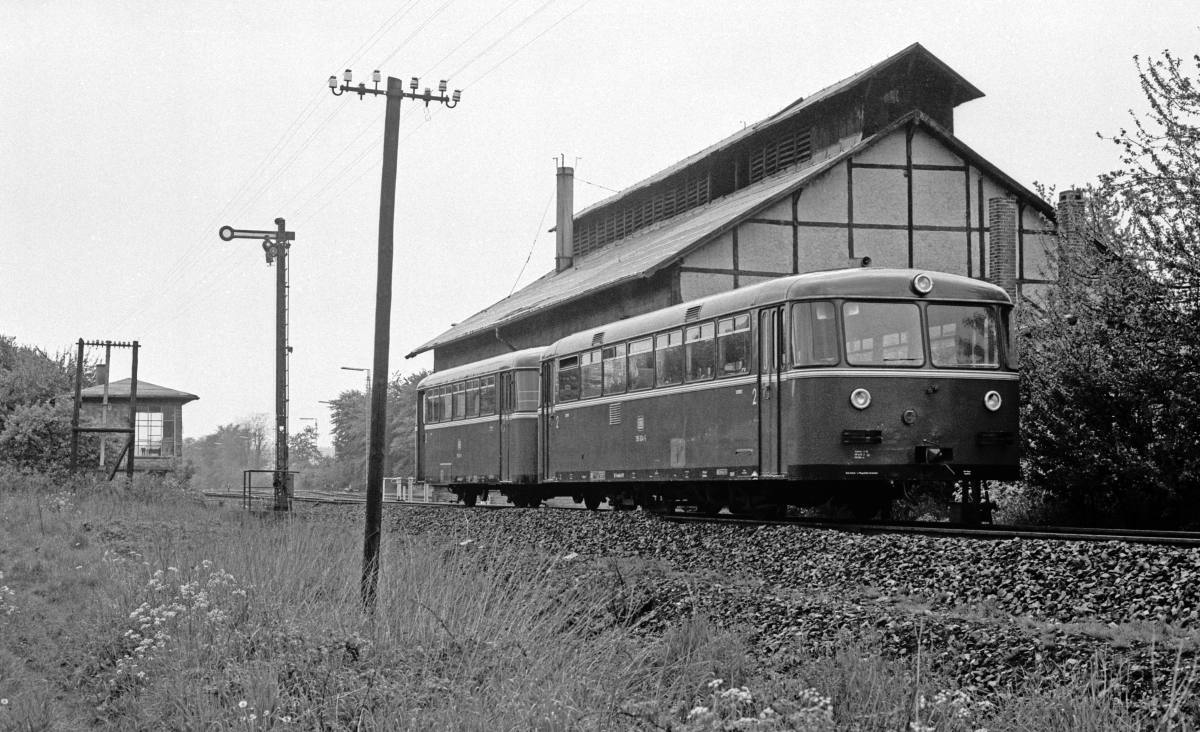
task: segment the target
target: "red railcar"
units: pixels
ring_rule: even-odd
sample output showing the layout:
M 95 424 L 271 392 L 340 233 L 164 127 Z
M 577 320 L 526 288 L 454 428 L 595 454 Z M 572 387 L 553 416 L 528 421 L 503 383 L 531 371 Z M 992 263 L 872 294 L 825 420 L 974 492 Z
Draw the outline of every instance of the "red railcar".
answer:
M 535 484 L 537 480 L 536 462 L 539 397 L 539 361 L 543 348 L 516 352 L 432 374 L 418 384 L 418 420 L 417 463 L 418 479 L 448 487 L 469 506 L 488 496 L 490 490 Z
M 867 516 L 901 495 L 905 481 L 1016 479 L 1019 473 L 1017 372 L 1008 337 L 1011 302 L 1001 288 L 972 278 L 907 270 L 855 269 L 787 277 L 694 301 L 569 336 L 551 345 L 543 355 L 543 410 L 540 470 L 543 482 L 561 495 L 600 493 L 616 503 L 660 504 L 691 503 L 707 510 L 781 511 L 788 505 L 816 505 L 835 497 Z
M 863 516 L 879 512 L 912 481 L 1012 480 L 1019 477 L 1018 378 L 1010 337 L 1011 302 L 1002 289 L 983 281 L 950 274 L 881 269 L 854 269 L 786 277 L 708 297 L 568 336 L 551 345 L 437 373 L 422 382 L 419 464 L 423 479 L 451 486 L 469 505 L 495 486 L 521 506 L 552 496 L 571 496 L 595 508 L 605 498 L 615 507 L 693 505 L 707 512 L 729 508 L 769 515 L 793 506 L 816 506 L 834 498 Z M 524 397 L 508 412 L 499 404 L 485 415 L 472 399 L 485 403 L 482 378 L 509 379 Z M 540 363 L 540 395 L 534 381 Z

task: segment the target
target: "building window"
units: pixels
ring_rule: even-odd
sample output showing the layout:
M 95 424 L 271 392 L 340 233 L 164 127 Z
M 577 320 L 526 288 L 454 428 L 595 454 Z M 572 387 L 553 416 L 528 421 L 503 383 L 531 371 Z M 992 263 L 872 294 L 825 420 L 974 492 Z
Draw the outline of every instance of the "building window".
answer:
M 174 426 L 173 411 L 170 407 L 165 415 L 161 406 L 148 406 L 138 408 L 136 423 L 135 456 L 140 457 L 173 457 L 175 453 Z

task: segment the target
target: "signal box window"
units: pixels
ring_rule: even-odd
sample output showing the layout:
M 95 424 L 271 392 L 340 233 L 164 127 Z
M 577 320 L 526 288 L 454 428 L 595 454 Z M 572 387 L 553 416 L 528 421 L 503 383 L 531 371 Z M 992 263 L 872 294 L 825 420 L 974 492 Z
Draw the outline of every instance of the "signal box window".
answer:
M 465 417 L 475 417 L 479 415 L 480 383 L 478 379 L 467 382 L 466 387 L 466 406 Z
M 830 302 L 805 302 L 796 304 L 793 308 L 793 340 L 795 351 L 795 366 L 805 366 L 835 365 L 838 361 L 837 332 L 834 305 Z
M 940 367 L 999 367 L 999 354 L 996 319 L 991 308 L 971 305 L 931 305 L 927 309 L 929 328 L 931 356 L 933 364 Z
M 581 398 L 599 396 L 602 392 L 603 378 L 602 369 L 601 352 L 599 349 L 581 354 Z
M 685 334 L 685 354 L 687 381 L 693 381 L 704 380 L 713 378 L 716 366 L 716 350 L 714 340 L 715 327 L 713 323 L 706 323 L 701 325 L 687 328 Z
M 656 359 L 657 381 L 658 385 L 668 385 L 679 384 L 683 382 L 684 367 L 683 346 L 683 334 L 681 330 L 667 333 L 656 336 Z
M 174 455 L 174 443 L 173 420 L 165 418 L 160 406 L 146 406 L 138 409 L 136 416 L 136 431 L 135 454 L 139 457 L 169 457 Z
M 479 406 L 479 415 L 491 415 L 495 414 L 496 406 L 496 399 L 495 376 L 490 376 L 480 379 Z
M 642 340 L 631 342 L 628 348 L 628 389 L 632 391 L 650 388 L 654 385 L 655 375 L 655 356 L 651 339 L 647 338 Z
M 603 394 L 625 393 L 626 389 L 626 344 L 617 344 L 602 349 L 603 367 L 604 374 L 603 379 Z
M 733 318 L 720 320 L 717 324 L 717 338 L 718 360 L 721 366 L 719 373 L 720 377 L 749 373 L 751 356 L 750 315 L 740 315 Z
M 579 400 L 581 391 L 581 379 L 578 355 L 566 358 L 559 359 L 557 366 L 557 403 Z
M 911 303 L 845 302 L 843 307 L 847 360 L 852 365 L 883 366 L 920 366 L 924 364 L 923 342 L 921 335 L 920 314 L 917 304 Z

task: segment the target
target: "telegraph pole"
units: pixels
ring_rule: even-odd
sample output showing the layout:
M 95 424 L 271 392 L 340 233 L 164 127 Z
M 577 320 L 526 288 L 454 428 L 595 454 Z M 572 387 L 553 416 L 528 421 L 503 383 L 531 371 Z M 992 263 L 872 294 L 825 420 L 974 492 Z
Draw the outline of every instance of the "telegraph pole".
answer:
M 273 482 L 275 499 L 274 508 L 277 512 L 289 510 L 287 426 L 288 396 L 288 357 L 291 349 L 288 343 L 288 251 L 295 236 L 294 232 L 286 231 L 284 218 L 276 218 L 277 230 L 238 230 L 226 225 L 220 228 L 219 237 L 226 242 L 236 238 L 262 239 L 267 265 L 276 265 L 276 423 L 275 428 L 276 460 Z
M 335 97 L 348 91 L 357 93 L 361 99 L 368 94 L 386 96 L 383 166 L 381 185 L 373 375 L 370 405 L 370 435 L 367 470 L 367 488 L 363 571 L 361 585 L 362 600 L 365 610 L 374 611 L 380 561 L 384 461 L 386 445 L 386 410 L 393 258 L 393 242 L 401 101 L 406 97 L 425 101 L 426 107 L 433 100 L 452 108 L 458 105 L 461 95 L 459 90 L 454 91 L 452 97 L 445 96 L 447 81 L 439 81 L 439 95 L 434 95 L 428 87 L 418 95 L 419 80 L 415 76 L 410 81 L 411 93 L 403 91 L 401 79 L 388 76 L 386 90 L 378 90 L 381 73 L 374 70 L 372 77 L 375 89 L 367 89 L 363 83 L 351 88 L 352 72 L 348 68 L 343 75 L 345 84 L 339 87 L 335 75 L 329 78 L 328 84 Z

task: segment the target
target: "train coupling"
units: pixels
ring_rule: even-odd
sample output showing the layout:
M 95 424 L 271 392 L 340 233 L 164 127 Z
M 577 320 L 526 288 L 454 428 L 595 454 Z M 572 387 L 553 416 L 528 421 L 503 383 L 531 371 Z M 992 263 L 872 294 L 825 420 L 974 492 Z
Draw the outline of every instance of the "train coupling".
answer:
M 923 445 L 915 447 L 915 459 L 918 464 L 936 464 L 947 463 L 953 461 L 953 448 L 927 445 Z

